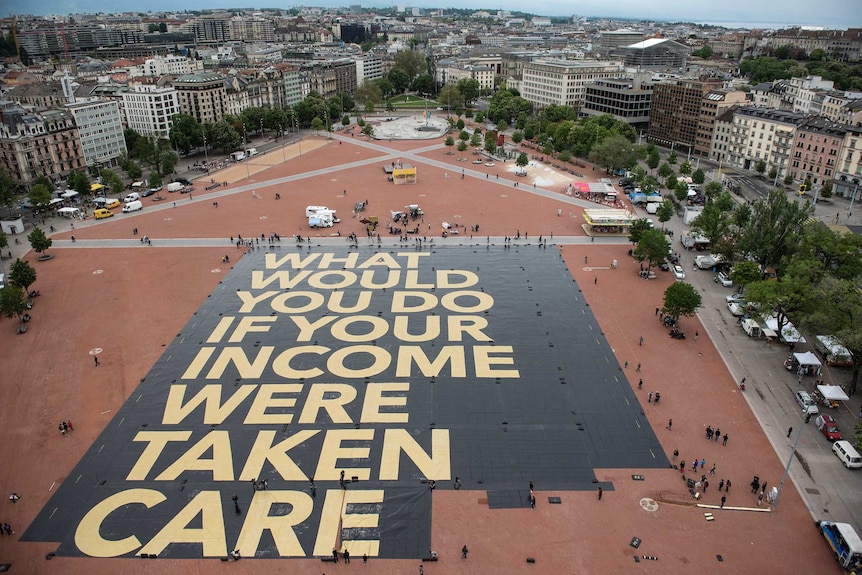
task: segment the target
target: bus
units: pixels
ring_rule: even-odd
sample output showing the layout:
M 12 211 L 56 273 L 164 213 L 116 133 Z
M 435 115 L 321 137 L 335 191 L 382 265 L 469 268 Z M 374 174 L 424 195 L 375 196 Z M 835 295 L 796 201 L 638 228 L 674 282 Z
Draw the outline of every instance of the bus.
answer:
M 835 558 L 844 569 L 851 571 L 862 569 L 862 540 L 851 525 L 844 523 L 837 523 L 825 520 L 816 522 L 817 527 L 832 549 Z

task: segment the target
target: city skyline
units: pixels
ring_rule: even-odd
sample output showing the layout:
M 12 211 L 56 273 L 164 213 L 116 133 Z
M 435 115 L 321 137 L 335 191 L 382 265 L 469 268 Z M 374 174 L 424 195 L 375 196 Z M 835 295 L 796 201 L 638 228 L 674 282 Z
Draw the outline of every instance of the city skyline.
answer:
M 574 4 L 553 0 L 540 0 L 531 4 L 531 14 L 543 16 L 569 16 L 576 14 L 590 18 L 607 18 L 725 25 L 729 27 L 756 27 L 777 28 L 795 26 L 808 26 L 841 29 L 862 27 L 862 11 L 855 0 L 825 0 L 815 3 L 804 0 L 784 0 L 780 13 L 776 13 L 773 3 L 760 0 L 726 0 L 718 10 L 675 0 L 656 0 L 646 5 L 638 0 L 620 0 L 612 5 L 596 0 L 588 0 Z M 58 1 L 52 0 L 35 5 L 24 0 L 9 0 L 3 10 L 3 16 L 28 14 L 43 15 L 106 12 L 104 3 L 93 0 Z M 183 10 L 276 8 L 292 7 L 273 0 L 204 0 L 185 5 Z M 401 3 L 359 2 L 364 9 L 387 8 L 397 5 L 410 9 L 416 7 L 429 9 L 450 8 L 446 3 L 430 0 L 426 3 L 408 2 Z M 501 10 L 518 10 L 523 8 L 515 2 L 505 1 L 493 8 L 483 0 L 464 4 L 460 8 L 494 11 Z M 155 0 L 147 5 L 146 13 L 177 13 L 176 5 L 165 0 Z M 141 5 L 125 0 L 112 4 L 112 13 L 139 12 Z M 316 3 L 308 3 L 303 6 L 321 6 L 326 8 L 347 7 L 351 2 L 324 1 Z

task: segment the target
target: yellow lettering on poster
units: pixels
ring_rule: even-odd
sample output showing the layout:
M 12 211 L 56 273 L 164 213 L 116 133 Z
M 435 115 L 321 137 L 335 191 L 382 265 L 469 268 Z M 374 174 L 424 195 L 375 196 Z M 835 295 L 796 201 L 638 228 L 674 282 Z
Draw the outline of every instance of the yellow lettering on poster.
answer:
M 385 349 L 371 345 L 360 345 L 337 349 L 332 353 L 327 361 L 327 368 L 332 375 L 339 378 L 348 379 L 370 377 L 379 374 L 386 370 L 391 363 L 391 355 Z M 345 360 L 354 354 L 363 354 L 372 356 L 372 362 L 367 368 L 350 368 L 345 365 Z
M 304 481 L 309 479 L 288 454 L 289 451 L 319 433 L 319 430 L 299 430 L 280 442 L 273 444 L 276 432 L 272 430 L 264 430 L 259 432 L 241 473 L 239 477 L 240 481 L 249 481 L 260 477 L 264 465 L 268 460 L 282 480 L 289 481 Z
M 245 520 L 236 545 L 243 555 L 252 556 L 256 554 L 264 531 L 269 531 L 278 551 L 279 557 L 305 557 L 306 553 L 302 548 L 294 528 L 308 519 L 313 509 L 313 501 L 308 494 L 298 491 L 276 490 L 256 491 L 247 510 Z M 269 515 L 274 504 L 289 505 L 290 512 L 283 515 Z
M 367 383 L 360 423 L 407 423 L 409 414 L 406 410 L 402 411 L 381 411 L 382 407 L 392 408 L 405 407 L 407 402 L 406 394 L 409 389 L 409 382 L 398 382 L 394 383 Z M 401 393 L 401 395 L 383 395 L 385 393 Z
M 247 379 L 260 379 L 265 369 L 274 350 L 274 346 L 261 346 L 257 355 L 251 363 L 244 349 L 240 347 L 225 347 L 221 349 L 210 370 L 206 375 L 206 379 L 220 379 L 229 365 L 233 364 L 237 371 L 240 378 Z
M 360 286 L 367 289 L 379 290 L 392 288 L 397 286 L 400 279 L 400 271 L 396 270 L 389 270 L 386 275 L 386 280 L 379 283 L 374 282 L 377 272 L 382 270 L 367 270 L 362 273 L 360 277 Z
M 367 528 L 376 528 L 379 524 L 379 514 L 347 514 L 348 505 L 361 504 L 381 503 L 384 498 L 384 490 L 337 490 L 327 490 L 322 511 L 313 556 L 326 556 L 331 555 L 332 549 L 338 547 L 341 530 L 360 527 Z M 351 554 L 358 556 L 364 553 L 375 558 L 379 553 L 379 540 L 351 540 L 345 543 Z
M 371 267 L 384 267 L 398 269 L 401 267 L 397 260 L 387 253 L 383 252 L 373 255 L 357 267 L 360 269 L 367 269 Z
M 272 323 L 276 322 L 278 318 L 271 316 L 245 316 L 240 318 L 239 322 L 229 339 L 229 343 L 241 343 L 247 334 L 252 333 L 266 333 L 270 331 L 271 327 L 257 324 L 264 322 L 267 323 Z
M 325 316 L 311 322 L 303 316 L 290 316 L 290 318 L 300 330 L 300 332 L 296 338 L 296 341 L 310 341 L 314 338 L 314 332 L 339 318 L 330 316 Z
M 344 407 L 355 400 L 357 396 L 357 390 L 351 385 L 330 383 L 328 384 L 315 384 L 310 387 L 306 395 L 305 403 L 302 410 L 299 421 L 300 424 L 312 424 L 316 422 L 320 410 L 324 410 L 333 424 L 349 424 L 354 423 Z M 332 397 L 324 397 L 328 394 Z
M 392 301 L 390 311 L 393 313 L 418 313 L 428 311 L 434 308 L 437 304 L 437 297 L 432 294 L 425 292 L 418 292 L 395 291 L 392 295 Z M 415 302 L 411 300 L 419 300 L 421 301 Z
M 239 308 L 239 313 L 251 313 L 256 305 L 280 293 L 277 291 L 269 291 L 256 295 L 254 295 L 247 291 L 240 290 L 235 293 L 243 305 Z
M 288 289 L 292 289 L 305 280 L 312 272 L 305 270 L 291 275 L 290 271 L 285 270 L 277 271 L 265 278 L 263 270 L 253 270 L 251 274 L 251 289 L 264 289 L 272 283 L 277 281 L 279 289 L 283 290 Z
M 344 471 L 345 477 L 349 478 L 356 476 L 361 480 L 368 480 L 370 476 L 370 467 L 357 468 L 339 467 L 337 462 L 341 459 L 368 459 L 370 452 L 370 444 L 374 434 L 374 429 L 338 429 L 327 431 L 325 436 L 317 466 L 314 476 L 317 481 L 339 480 L 341 471 Z M 342 445 L 348 442 L 364 442 L 365 447 L 346 447 Z
M 225 403 L 221 405 L 221 397 L 223 386 L 219 384 L 206 384 L 184 404 L 183 402 L 187 388 L 187 385 L 171 385 L 163 414 L 162 423 L 166 425 L 175 425 L 180 423 L 202 404 L 204 405 L 204 412 L 203 423 L 207 425 L 216 425 L 222 423 L 258 386 L 253 384 L 245 384 L 238 387 Z
M 159 491 L 148 489 L 129 489 L 114 494 L 94 505 L 84 516 L 78 525 L 75 534 L 75 545 L 83 553 L 92 557 L 117 557 L 135 551 L 141 544 L 139 539 L 133 535 L 121 539 L 113 540 L 105 539 L 101 533 L 101 525 L 111 513 L 126 506 L 139 504 L 149 509 L 166 500 L 165 496 Z
M 437 270 L 436 288 L 441 289 L 465 288 L 478 284 L 478 275 L 473 272 L 464 270 Z M 460 276 L 460 281 L 457 280 Z
M 324 295 L 318 292 L 308 291 L 293 291 L 291 292 L 283 293 L 273 298 L 271 305 L 273 311 L 285 314 L 299 314 L 308 313 L 323 306 L 325 301 Z M 293 299 L 308 300 L 304 302 L 301 301 L 294 306 L 288 305 Z
M 308 354 L 322 355 L 328 352 L 329 348 L 322 346 L 298 346 L 286 350 L 278 355 L 272 363 L 272 369 L 278 375 L 287 379 L 297 379 L 304 378 L 308 379 L 322 375 L 324 373 L 321 369 L 316 367 L 305 369 L 299 369 L 293 368 L 290 364 L 291 360 L 299 355 Z
M 144 450 L 126 477 L 126 481 L 141 481 L 146 479 L 149 472 L 164 449 L 169 442 L 186 442 L 192 435 L 192 431 L 139 431 L 133 439 L 134 442 L 147 442 Z
M 301 254 L 297 253 L 289 253 L 280 257 L 274 253 L 265 253 L 265 265 L 266 269 L 277 269 L 287 265 L 293 269 L 301 269 L 312 265 L 314 261 L 320 257 L 320 253 L 308 254 L 303 260 Z M 355 256 L 358 254 L 351 254 Z
M 520 378 L 519 370 L 496 369 L 495 366 L 500 365 L 514 365 L 514 358 L 512 357 L 513 349 L 511 346 L 473 346 L 476 377 L 492 378 Z M 506 356 L 497 356 L 491 354 L 510 354 Z
M 244 425 L 263 424 L 288 424 L 292 422 L 293 413 L 284 409 L 295 407 L 297 397 L 273 397 L 278 394 L 299 394 L 302 390 L 302 384 L 267 384 L 262 386 L 255 398 L 244 421 Z M 280 411 L 273 413 L 268 413 L 267 409 L 277 409 Z
M 466 377 L 466 365 L 464 348 L 460 346 L 443 346 L 437 356 L 432 362 L 420 346 L 400 346 L 396 369 L 396 377 L 411 378 L 411 369 L 414 362 L 424 376 L 430 377 L 438 375 L 449 362 L 451 377 Z
M 213 557 L 226 555 L 227 551 L 223 510 L 220 499 L 222 493 L 218 491 L 201 491 L 146 544 L 139 552 L 159 555 L 169 544 L 182 544 L 197 543 L 202 545 L 202 556 Z M 200 528 L 191 528 L 187 526 L 199 516 L 202 524 Z
M 323 253 L 317 268 L 322 269 L 327 269 L 334 264 L 341 264 L 340 267 L 349 268 L 355 268 L 359 257 L 358 253 L 351 253 L 344 257 L 335 257 L 335 253 Z
M 419 270 L 409 270 L 406 272 L 405 285 L 405 289 L 430 289 L 434 288 L 434 285 L 429 283 L 419 283 L 418 278 L 419 274 Z
M 477 313 L 491 309 L 494 305 L 494 298 L 487 293 L 468 290 L 462 290 L 444 294 L 440 299 L 441 304 L 448 310 L 457 313 Z M 472 305 L 458 304 L 458 299 L 462 300 L 466 298 L 474 298 L 477 302 Z
M 448 330 L 448 341 L 457 342 L 463 341 L 463 335 L 465 334 L 475 340 L 487 342 L 494 341 L 481 330 L 488 326 L 488 321 L 484 317 L 472 315 L 461 315 L 459 316 L 447 316 Z
M 440 327 L 441 325 L 440 316 L 423 315 L 421 316 L 413 316 L 413 321 L 418 322 L 425 321 L 425 330 L 420 334 L 412 334 L 409 332 L 410 316 L 396 316 L 394 322 L 393 331 L 393 335 L 401 341 L 412 342 L 432 341 L 440 336 Z
M 431 454 L 427 453 L 405 429 L 385 429 L 381 458 L 379 479 L 386 481 L 394 481 L 399 479 L 401 455 L 402 451 L 425 478 L 436 480 L 446 480 L 451 479 L 449 430 L 443 429 L 435 429 L 431 431 Z
M 181 377 L 181 379 L 196 379 L 201 373 L 215 351 L 215 347 L 202 347 L 195 355 L 193 359 L 189 364 L 186 370 Z
M 332 336 L 340 341 L 349 342 L 364 342 L 373 341 L 382 337 L 389 331 L 389 323 L 384 319 L 379 317 L 367 315 L 356 315 L 342 318 L 333 323 L 331 330 Z M 349 328 L 355 324 L 364 324 L 362 323 L 371 325 L 370 329 L 365 329 L 364 333 L 359 329 L 352 330 Z M 351 331 L 358 332 L 360 333 L 351 333 Z
M 225 316 L 220 319 L 218 324 L 213 330 L 208 338 L 207 337 L 206 343 L 212 343 L 212 344 L 221 342 L 235 318 L 231 316 Z
M 356 303 L 350 307 L 344 306 L 343 301 L 346 294 L 344 291 L 336 291 L 331 294 L 328 301 L 327 308 L 330 312 L 347 314 L 354 313 L 358 313 L 365 310 L 369 307 L 371 300 L 371 293 L 367 291 L 360 291 L 356 296 Z
M 156 481 L 171 481 L 176 479 L 183 473 L 187 471 L 208 471 L 212 473 L 212 481 L 233 481 L 234 477 L 231 445 L 228 431 L 215 430 L 208 433 L 182 455 L 162 473 L 156 477 Z M 206 458 L 202 456 L 212 449 L 212 458 Z

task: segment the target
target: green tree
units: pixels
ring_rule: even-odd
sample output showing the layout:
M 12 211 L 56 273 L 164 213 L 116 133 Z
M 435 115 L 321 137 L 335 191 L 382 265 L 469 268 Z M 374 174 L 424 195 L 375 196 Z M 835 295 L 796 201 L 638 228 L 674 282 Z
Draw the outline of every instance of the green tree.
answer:
M 457 123 L 456 121 L 455 127 L 463 132 L 465 126 L 465 122 L 460 118 L 458 118 Z
M 777 177 L 778 173 L 778 169 L 774 166 L 769 170 L 768 177 L 768 178 L 774 182 Z
M 572 157 L 572 153 L 567 150 L 564 150 L 559 153 L 558 158 L 561 162 L 567 162 L 571 161 Z
M 741 285 L 744 289 L 746 285 L 761 280 L 761 273 L 760 266 L 755 262 L 748 260 L 744 260 L 732 266 L 730 278 L 735 284 Z
M 672 165 L 675 165 L 678 161 L 678 155 L 676 151 L 672 150 L 669 155 L 668 158 L 668 163 Z
M 691 52 L 692 56 L 693 56 L 705 59 L 709 59 L 713 54 L 712 48 L 708 45 L 704 45 L 704 46 L 697 50 Z
M 374 133 L 374 130 L 372 125 L 371 124 L 367 124 L 362 128 L 362 133 L 368 137 L 373 137 Z
M 36 281 L 37 273 L 35 269 L 26 261 L 19 258 L 9 266 L 9 281 L 16 286 L 23 288 L 29 299 L 29 287 Z
M 42 256 L 43 254 L 47 256 L 47 251 L 52 245 L 53 241 L 45 235 L 41 228 L 35 226 L 32 231 L 28 234 L 27 238 L 33 250 Z
M 643 233 L 653 228 L 652 227 L 646 218 L 642 218 L 633 221 L 631 226 L 629 228 L 629 234 L 628 238 L 631 243 L 638 244 L 641 240 Z
M 790 320 L 790 316 L 801 317 L 816 304 L 819 305 L 816 287 L 820 282 L 823 272 L 822 268 L 813 261 L 800 259 L 791 263 L 780 281 L 759 281 L 751 283 L 746 287 L 746 299 L 757 311 L 758 316 L 762 319 L 771 315 L 775 316 L 779 334 L 783 332 Z
M 822 61 L 827 59 L 827 52 L 822 49 L 818 48 L 811 51 L 809 55 L 809 61 Z
M 669 176 L 665 186 L 673 191 L 673 194 L 677 201 L 681 203 L 686 201 L 688 197 L 688 187 L 686 183 L 682 181 L 677 181 L 674 176 Z
M 434 77 L 429 74 L 425 73 L 419 75 L 415 78 L 413 80 L 410 87 L 411 90 L 419 94 L 428 95 L 434 92 Z
M 755 170 L 761 178 L 762 177 L 766 171 L 767 165 L 765 160 L 761 159 L 759 160 L 758 160 L 755 166 Z
M 485 135 L 485 144 L 484 149 L 488 152 L 492 154 L 496 153 L 497 147 L 497 140 L 496 136 L 493 131 L 488 131 Z
M 0 206 L 8 211 L 15 203 L 17 198 L 16 193 L 16 182 L 0 167 Z
M 673 169 L 669 163 L 665 162 L 659 167 L 658 176 L 662 178 L 667 178 L 675 174 Z
M 457 145 L 457 149 L 459 152 L 463 152 L 467 150 L 468 146 L 466 142 L 462 140 L 459 140 Z
M 148 179 L 148 186 L 151 188 L 156 188 L 161 187 L 163 183 L 162 178 L 158 172 L 150 172 Z
M 518 130 L 515 130 L 512 134 L 511 138 L 514 143 L 518 144 L 523 141 L 524 137 L 522 132 Z
M 126 170 L 127 175 L 132 179 L 136 181 L 140 179 L 143 173 L 139 165 L 135 161 L 130 161 L 127 169 Z
M 394 67 L 404 72 L 408 78 L 408 83 L 418 76 L 428 72 L 428 63 L 424 55 L 418 51 L 410 50 L 402 50 L 395 55 L 394 62 Z
M 665 291 L 662 309 L 662 313 L 670 316 L 677 320 L 681 317 L 689 317 L 693 316 L 701 305 L 702 299 L 696 288 L 686 282 L 673 282 Z
M 819 194 L 821 198 L 826 199 L 831 198 L 833 194 L 833 190 L 832 181 L 826 181 L 820 189 Z
M 23 320 L 23 316 L 27 309 L 28 301 L 22 288 L 14 285 L 8 285 L 0 289 L 0 311 L 9 319 L 16 315 L 19 319 L 18 333 L 22 333 L 26 330 Z
M 658 208 L 656 214 L 660 222 L 664 224 L 669 221 L 674 214 L 674 208 L 673 204 L 670 200 L 666 199 L 660 203 Z M 662 226 L 664 229 L 664 225 Z
M 647 265 L 648 269 L 666 258 L 669 252 L 670 245 L 665 234 L 655 228 L 650 228 L 643 232 L 633 252 L 633 257 L 639 261 L 647 261 Z
M 207 136 L 207 141 L 214 149 L 218 149 L 227 154 L 237 149 L 240 145 L 242 141 L 241 135 L 237 131 L 225 118 L 212 125 L 211 134 Z
M 477 130 L 472 135 L 470 139 L 470 145 L 474 148 L 478 148 L 482 146 L 482 136 L 481 132 Z
M 67 185 L 72 189 L 77 192 L 83 197 L 87 197 L 92 193 L 90 180 L 84 171 L 72 171 L 67 178 Z
M 405 71 L 396 67 L 396 68 L 391 69 L 387 76 L 388 79 L 391 83 L 395 92 L 400 93 L 404 92 L 412 81 Z
M 102 178 L 103 184 L 107 186 L 113 194 L 118 194 L 122 193 L 124 189 L 124 185 L 121 179 L 113 170 L 105 169 L 102 173 Z
M 609 172 L 623 168 L 633 152 L 633 144 L 623 136 L 616 134 L 612 134 L 595 144 L 589 154 L 589 160 L 595 164 L 602 166 Z
M 437 100 L 448 110 L 461 101 L 464 98 L 458 90 L 457 85 L 453 83 L 449 83 L 442 87 L 438 95 Z
M 660 162 L 660 157 L 659 153 L 657 149 L 653 149 L 650 153 L 647 159 L 647 164 L 650 170 L 653 171 L 659 166 Z
M 203 128 L 196 118 L 190 115 L 184 114 L 177 114 L 172 117 L 172 125 L 169 137 L 171 144 L 183 154 L 188 155 L 192 148 L 197 148 L 203 146 Z
M 693 172 L 691 177 L 694 184 L 701 185 L 705 182 L 705 175 L 703 171 L 699 168 Z
M 28 198 L 33 208 L 40 210 L 46 208 L 50 203 L 52 199 L 52 193 L 51 189 L 41 184 L 37 184 L 32 186 L 28 194 Z
M 788 174 L 789 175 L 786 175 L 783 181 L 784 185 L 788 187 L 792 185 L 794 183 L 794 179 L 792 175 Z
M 791 256 L 800 238 L 803 224 L 813 212 L 813 208 L 808 200 L 804 203 L 789 200 L 781 190 L 769 190 L 767 197 L 759 200 L 751 206 L 751 218 L 746 227 L 741 230 L 739 251 L 748 254 L 763 267 L 780 268 Z
M 691 164 L 687 161 L 685 161 L 680 165 L 679 172 L 682 175 L 688 176 L 687 175 L 691 174 L 692 170 Z
M 526 153 L 521 152 L 516 159 L 516 165 L 519 167 L 523 168 L 527 166 L 529 162 L 529 161 L 528 157 Z
M 480 93 L 480 86 L 477 80 L 470 78 L 462 78 L 457 83 L 458 92 L 462 95 L 465 107 L 469 107 L 470 103 L 478 97 Z
M 444 145 L 448 148 L 447 153 L 448 154 L 452 154 L 451 147 L 455 144 L 454 140 L 451 136 L 447 136 L 444 141 Z

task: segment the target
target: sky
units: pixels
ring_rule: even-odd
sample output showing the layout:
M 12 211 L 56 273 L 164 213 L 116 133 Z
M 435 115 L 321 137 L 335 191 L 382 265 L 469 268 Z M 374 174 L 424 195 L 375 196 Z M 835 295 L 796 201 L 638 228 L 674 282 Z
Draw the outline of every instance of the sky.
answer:
M 699 2 L 672 0 L 582 0 L 533 0 L 529 5 L 529 11 L 537 15 L 564 16 L 610 17 L 667 21 L 686 21 L 698 23 L 739 23 L 743 26 L 761 23 L 776 27 L 797 25 L 844 29 L 862 26 L 862 0 L 727 0 Z M 21 14 L 60 14 L 101 12 L 109 9 L 113 12 L 136 11 L 156 12 L 177 10 L 176 2 L 169 0 L 117 0 L 107 4 L 102 0 L 43 0 L 37 3 L 30 0 L 3 0 L 0 15 Z M 295 5 L 276 0 L 188 0 L 181 5 L 183 9 L 258 7 L 283 8 Z M 364 8 L 403 5 L 408 7 L 445 8 L 452 5 L 451 0 L 378 0 L 374 2 L 359 2 Z M 500 4 L 491 4 L 486 0 L 467 0 L 458 8 L 517 10 L 524 9 L 524 3 L 514 0 L 497 0 Z M 357 0 L 307 0 L 303 6 L 345 6 Z

